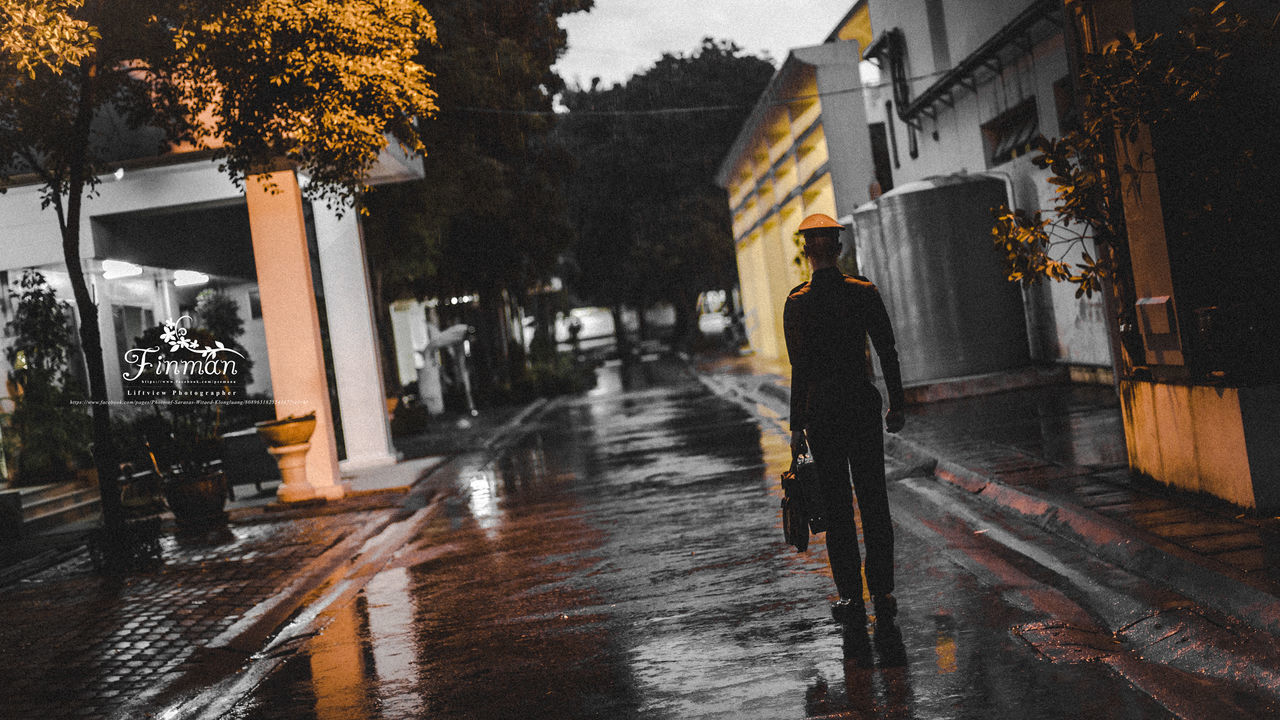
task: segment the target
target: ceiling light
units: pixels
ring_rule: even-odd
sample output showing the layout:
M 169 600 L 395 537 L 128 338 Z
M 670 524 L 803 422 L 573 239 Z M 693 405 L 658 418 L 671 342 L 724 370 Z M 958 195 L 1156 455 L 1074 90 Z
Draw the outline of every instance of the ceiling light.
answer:
M 174 285 L 180 287 L 185 286 L 206 284 L 209 280 L 209 276 L 202 272 L 187 270 L 175 270 L 173 274 L 173 281 Z
M 107 259 L 102 261 L 101 266 L 104 279 L 113 279 L 138 276 L 142 274 L 143 270 L 141 266 L 129 262 Z

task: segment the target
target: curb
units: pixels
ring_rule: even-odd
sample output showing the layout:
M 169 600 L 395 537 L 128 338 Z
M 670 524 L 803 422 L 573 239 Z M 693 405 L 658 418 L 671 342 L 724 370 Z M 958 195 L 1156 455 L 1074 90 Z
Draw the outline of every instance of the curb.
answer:
M 528 418 L 545 410 L 551 401 L 547 398 L 539 398 L 530 403 L 502 425 L 494 429 L 491 436 L 484 444 L 484 448 L 489 451 L 500 448 L 501 441 L 520 425 L 524 423 Z
M 933 476 L 1018 515 L 1036 526 L 1083 547 L 1097 557 L 1135 573 L 1147 580 L 1172 589 L 1194 601 L 1240 620 L 1257 629 L 1280 637 L 1280 608 L 1275 589 L 1232 568 L 1195 554 L 1150 534 L 1078 506 L 1005 484 L 996 477 L 983 474 L 940 457 L 930 449 L 912 441 L 885 433 L 885 453 L 896 459 L 933 467 Z

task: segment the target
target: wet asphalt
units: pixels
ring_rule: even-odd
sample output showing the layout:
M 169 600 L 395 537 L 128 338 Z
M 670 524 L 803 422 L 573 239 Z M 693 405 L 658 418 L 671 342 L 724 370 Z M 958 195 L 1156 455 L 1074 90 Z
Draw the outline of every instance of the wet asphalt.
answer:
M 554 401 L 499 453 L 466 455 L 433 480 L 450 490 L 442 512 L 404 544 L 351 601 L 329 608 L 314 632 L 286 648 L 287 657 L 224 716 L 235 720 L 469 718 L 1060 718 L 1273 717 L 1276 707 L 1262 680 L 1239 681 L 1239 666 L 1200 673 L 1218 646 L 1189 630 L 1177 652 L 1160 652 L 1176 628 L 1228 625 L 1176 597 L 971 503 L 963 494 L 898 466 L 890 468 L 900 609 L 898 629 L 871 626 L 869 636 L 842 633 L 828 613 L 834 591 L 820 537 L 801 555 L 781 539 L 778 477 L 789 461 L 787 442 L 775 419 L 710 393 L 682 363 L 660 360 L 629 368 L 606 367 L 590 395 Z

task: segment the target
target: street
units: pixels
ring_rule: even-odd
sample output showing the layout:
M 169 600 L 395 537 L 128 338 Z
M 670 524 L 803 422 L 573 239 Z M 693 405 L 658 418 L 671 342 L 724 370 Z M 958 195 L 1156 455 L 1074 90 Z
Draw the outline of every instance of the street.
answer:
M 781 424 L 766 412 L 716 396 L 681 363 L 661 359 L 635 368 L 605 367 L 597 388 L 586 396 L 553 402 L 495 454 L 470 454 L 434 481 L 452 487 L 444 510 L 397 548 L 358 592 L 323 609 L 308 630 L 259 657 L 262 678 L 241 696 L 226 696 L 221 716 L 241 720 L 371 718 L 862 718 L 1054 718 L 1273 717 L 1277 711 L 1274 643 L 1060 541 L 1029 529 L 910 468 L 890 464 L 901 636 L 874 627 L 869 647 L 842 637 L 827 608 L 834 592 L 820 536 L 803 555 L 782 542 L 777 478 L 790 459 Z

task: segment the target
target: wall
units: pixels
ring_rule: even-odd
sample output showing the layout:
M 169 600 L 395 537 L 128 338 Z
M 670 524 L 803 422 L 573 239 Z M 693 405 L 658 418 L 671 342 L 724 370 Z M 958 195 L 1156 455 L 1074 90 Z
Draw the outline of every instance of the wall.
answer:
M 1275 434 L 1280 427 L 1272 409 L 1280 399 L 1280 387 L 1230 388 L 1130 380 L 1122 380 L 1120 384 L 1130 467 L 1181 490 L 1207 493 L 1247 508 L 1254 508 L 1267 513 L 1280 509 L 1280 452 L 1276 449 Z
M 799 255 L 794 239 L 801 220 L 811 213 L 845 216 L 869 198 L 867 177 L 874 177 L 858 69 L 861 45 L 855 40 L 794 49 L 760 100 L 721 169 L 719 181 L 727 190 L 732 214 L 742 300 L 749 340 L 756 352 L 770 359 L 787 359 L 782 330 L 782 312 L 786 296 L 793 287 L 804 280 L 806 268 L 794 261 Z
M 1061 134 L 1053 84 L 1070 74 L 1068 58 L 1061 34 L 1053 34 L 1037 42 L 1030 53 L 1007 65 L 999 76 L 979 80 L 976 92 L 964 87 L 953 93 L 953 107 L 938 103 L 937 118 L 921 117 L 922 131 L 915 131 L 919 155 L 910 157 L 908 140 L 913 130 L 898 117 L 885 115 L 884 102 L 868 103 L 869 121 L 893 123 L 901 166 L 894 169 L 894 186 L 932 176 L 989 171 L 1007 182 L 1011 190 L 1010 206 L 1030 211 L 1050 208 L 1054 200 L 1053 186 L 1044 181 L 1048 173 L 1033 166 L 1026 155 L 990 167 L 982 126 L 1028 99 L 1035 98 L 1039 131 L 1048 137 Z M 907 46 L 907 75 L 914 78 L 911 97 L 917 97 L 945 71 L 963 60 L 1032 3 L 993 0 L 897 0 L 871 4 L 872 23 L 879 33 L 901 27 Z M 1052 283 L 1024 292 L 1028 331 L 1034 360 L 1109 368 L 1111 357 L 1101 297 L 1075 299 L 1075 285 Z M 941 32 L 946 46 L 946 58 L 939 53 L 939 27 L 930 28 L 930 5 L 934 6 L 932 17 L 946 20 Z M 1079 257 L 1080 249 L 1074 249 L 1068 259 Z

